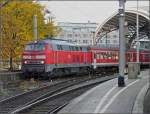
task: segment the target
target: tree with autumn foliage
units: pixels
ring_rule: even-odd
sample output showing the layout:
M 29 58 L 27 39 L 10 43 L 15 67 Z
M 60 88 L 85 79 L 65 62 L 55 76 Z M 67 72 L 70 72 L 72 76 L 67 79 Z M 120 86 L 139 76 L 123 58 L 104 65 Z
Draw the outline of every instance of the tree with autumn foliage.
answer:
M 33 40 L 34 24 L 33 19 L 34 15 L 37 15 L 37 21 L 38 35 L 38 39 L 44 38 L 45 35 L 54 36 L 56 36 L 58 32 L 57 27 L 55 26 L 53 21 L 50 21 L 47 23 L 44 22 L 44 7 L 36 3 L 34 3 L 31 1 L 26 1 L 10 0 L 5 6 L 1 8 L 1 13 L 0 17 L 1 21 L 1 39 L 3 43 L 2 48 L 2 57 L 5 59 L 9 59 L 10 61 L 10 70 L 12 70 L 13 66 L 13 61 L 21 58 L 21 54 L 23 50 L 26 43 L 32 40 Z

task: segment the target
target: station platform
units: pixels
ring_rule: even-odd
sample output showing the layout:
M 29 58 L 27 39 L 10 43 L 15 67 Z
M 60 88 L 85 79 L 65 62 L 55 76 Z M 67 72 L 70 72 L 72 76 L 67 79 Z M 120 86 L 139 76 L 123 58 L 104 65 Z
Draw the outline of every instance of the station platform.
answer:
M 145 70 L 147 71 L 141 71 L 140 74 L 137 79 L 128 79 L 127 75 L 125 78 L 126 87 L 118 87 L 117 82 L 118 82 L 117 78 L 111 80 L 101 84 L 91 89 L 85 93 L 71 101 L 68 105 L 58 112 L 59 113 L 111 113 L 109 114 L 114 113 L 119 114 L 128 113 L 132 114 L 133 113 L 142 113 L 143 109 L 143 104 L 144 96 L 148 88 L 149 80 L 149 70 Z

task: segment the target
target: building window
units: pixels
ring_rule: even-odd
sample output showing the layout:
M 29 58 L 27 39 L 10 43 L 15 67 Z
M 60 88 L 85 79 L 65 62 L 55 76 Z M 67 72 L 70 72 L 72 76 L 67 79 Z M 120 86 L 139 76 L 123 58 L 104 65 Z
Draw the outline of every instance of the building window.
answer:
M 115 34 L 114 33 L 113 38 L 116 38 L 118 36 Z
M 83 40 L 83 43 L 88 43 L 88 40 Z
M 83 34 L 83 37 L 86 38 L 87 36 L 87 34 Z
M 80 35 L 76 34 L 75 33 L 75 37 L 78 37 Z
M 72 39 L 68 39 L 68 42 L 72 42 Z
M 110 40 L 107 40 L 107 43 L 110 43 Z
M 67 37 L 72 38 L 72 34 L 68 34 Z
M 113 40 L 113 43 L 117 43 L 117 40 Z

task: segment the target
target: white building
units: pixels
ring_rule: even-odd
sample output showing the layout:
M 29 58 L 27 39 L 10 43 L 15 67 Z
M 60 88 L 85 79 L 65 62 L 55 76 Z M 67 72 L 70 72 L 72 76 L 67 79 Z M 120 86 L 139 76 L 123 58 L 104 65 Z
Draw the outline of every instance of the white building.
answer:
M 102 37 L 102 38 L 98 40 L 97 44 L 101 44 L 106 45 L 108 44 L 113 45 L 119 45 L 119 31 L 117 30 L 115 31 L 111 31 L 113 32 L 108 33 Z
M 71 42 L 73 42 L 77 44 L 86 45 L 91 45 L 93 43 L 93 39 L 96 28 L 98 24 L 96 23 L 90 23 L 92 22 L 84 23 L 73 23 L 59 22 L 57 26 L 62 29 L 61 30 L 60 34 L 55 38 L 67 40 Z
M 77 44 L 84 45 L 92 45 L 94 42 L 95 31 L 98 25 L 97 23 L 90 23 L 92 22 L 84 23 L 75 23 L 59 22 L 57 26 L 62 29 L 61 30 L 60 34 L 55 38 L 59 39 L 62 39 L 67 40 L 71 42 L 73 42 Z M 106 35 L 100 40 L 99 40 L 98 44 L 103 44 L 103 45 L 107 44 L 111 44 L 118 45 L 119 43 L 119 36 L 118 31 L 114 31 L 114 32 L 109 33 Z

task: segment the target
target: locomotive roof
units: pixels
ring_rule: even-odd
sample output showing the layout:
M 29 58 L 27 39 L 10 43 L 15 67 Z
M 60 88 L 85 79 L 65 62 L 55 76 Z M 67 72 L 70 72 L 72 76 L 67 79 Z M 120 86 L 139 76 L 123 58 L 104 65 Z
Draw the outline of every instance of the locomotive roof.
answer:
M 53 44 L 66 45 L 74 45 L 74 44 L 67 41 L 68 40 L 56 39 L 45 39 L 37 41 L 32 41 L 27 44 L 41 43 L 46 43 Z
M 57 45 L 64 45 L 75 46 L 79 47 L 78 46 L 84 47 L 88 47 L 90 46 L 77 45 L 73 43 L 69 42 L 67 41 L 69 40 L 57 39 L 45 39 L 37 41 L 32 41 L 27 44 L 41 43 L 47 43 Z

